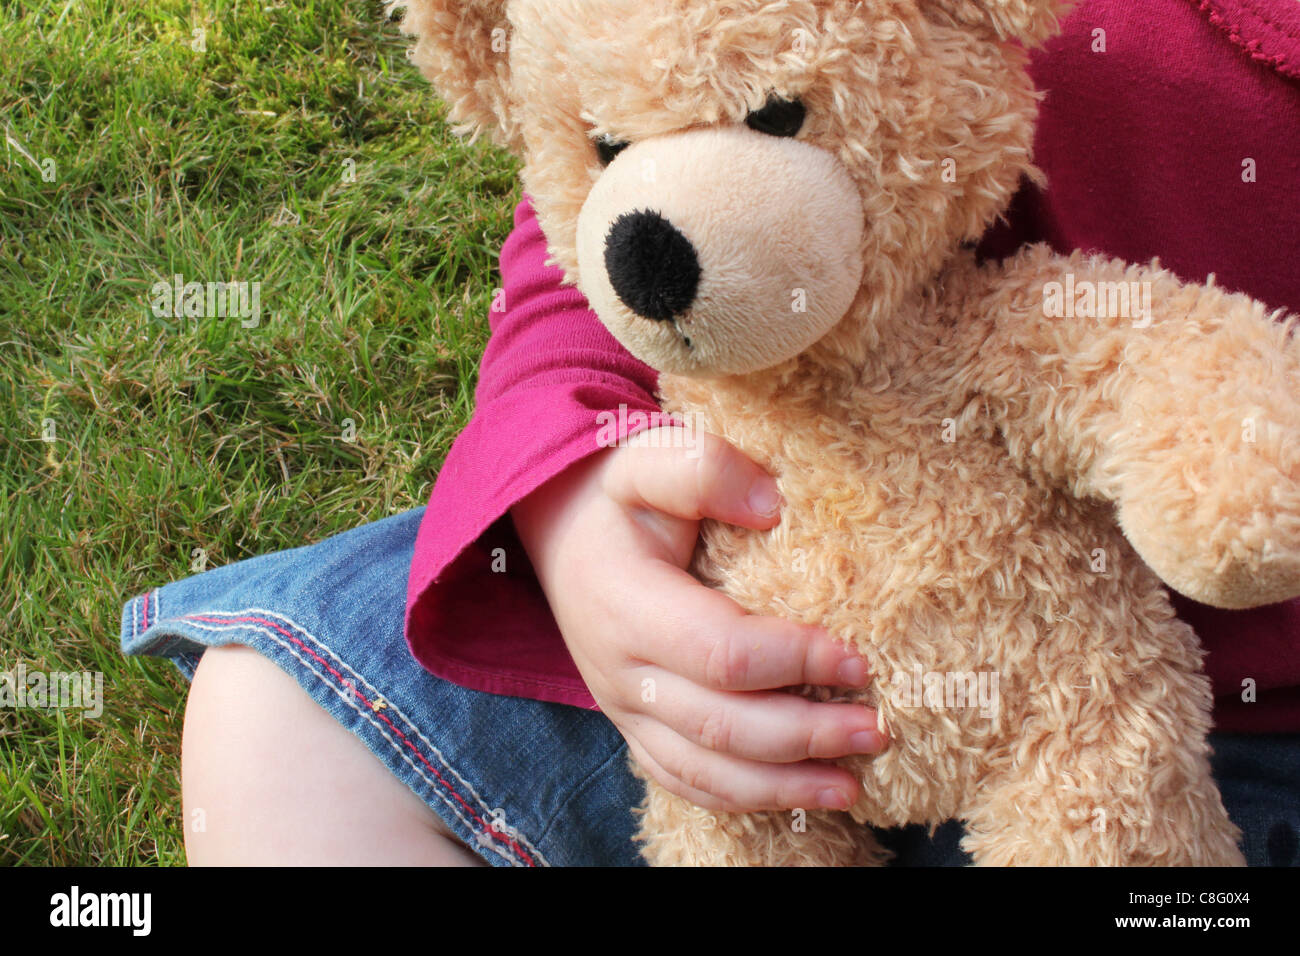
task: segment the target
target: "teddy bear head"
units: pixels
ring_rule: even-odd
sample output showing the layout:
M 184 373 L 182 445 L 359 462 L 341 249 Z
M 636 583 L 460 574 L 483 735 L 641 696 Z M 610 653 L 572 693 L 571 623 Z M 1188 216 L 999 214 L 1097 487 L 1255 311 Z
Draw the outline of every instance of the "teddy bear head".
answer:
M 931 280 L 963 243 L 974 242 L 1006 206 L 1023 176 L 1037 177 L 1030 155 L 1037 98 L 1028 75 L 1026 50 L 1056 31 L 1058 0 L 397 0 L 406 10 L 402 28 L 417 38 L 410 56 L 449 106 L 449 117 L 462 131 L 485 134 L 523 158 L 523 178 L 555 261 L 628 351 L 660 371 L 703 378 L 753 373 L 792 360 L 848 323 L 855 341 L 869 341 L 903 298 Z

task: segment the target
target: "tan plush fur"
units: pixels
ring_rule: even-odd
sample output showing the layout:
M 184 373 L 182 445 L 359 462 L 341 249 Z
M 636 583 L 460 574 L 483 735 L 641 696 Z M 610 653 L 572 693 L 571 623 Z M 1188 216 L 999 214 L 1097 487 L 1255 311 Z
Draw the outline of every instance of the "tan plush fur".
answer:
M 849 697 L 879 707 L 892 743 L 881 755 L 840 761 L 864 782 L 851 814 L 726 814 L 699 810 L 648 780 L 639 838 L 653 864 L 877 865 L 885 859 L 867 827 L 965 820 L 965 847 L 980 864 L 1239 864 L 1242 858 L 1207 765 L 1211 696 L 1195 634 L 1175 618 L 1162 582 L 1209 604 L 1243 608 L 1300 594 L 1300 336 L 1250 298 L 1183 282 L 1162 269 L 1029 247 L 1005 263 L 978 265 L 965 247 L 1001 212 L 1022 176 L 1037 176 L 1029 157 L 1036 101 L 1021 48 L 1051 34 L 1059 7 L 1048 0 L 789 0 L 721 3 L 702 0 L 513 0 L 509 3 L 410 1 L 406 27 L 421 36 L 413 57 L 452 105 L 453 118 L 516 148 L 554 258 L 631 351 L 660 369 L 663 403 L 730 441 L 776 475 L 786 502 L 779 526 L 764 533 L 706 522 L 693 571 L 750 609 L 822 624 L 868 657 L 874 685 Z M 600 244 L 618 210 L 647 209 L 657 193 L 697 252 L 708 293 L 676 323 L 648 323 L 605 290 Z M 772 92 L 807 106 L 798 144 L 823 151 L 835 170 L 812 178 L 781 170 L 789 148 L 741 126 Z M 1055 310 L 1051 291 L 1063 283 L 1098 290 L 1100 309 Z M 633 144 L 603 170 L 592 140 L 605 134 Z M 832 307 L 844 269 L 860 276 L 850 305 Z M 1135 283 L 1129 312 L 1117 308 L 1118 282 Z M 491 52 L 492 31 L 507 31 L 510 52 Z M 844 203 L 838 184 L 851 181 L 860 203 Z M 826 257 L 848 256 L 843 269 L 817 270 Z M 805 313 L 790 305 L 797 290 L 814 303 Z M 839 238 L 806 253 L 822 229 Z M 743 155 L 742 191 L 730 161 Z

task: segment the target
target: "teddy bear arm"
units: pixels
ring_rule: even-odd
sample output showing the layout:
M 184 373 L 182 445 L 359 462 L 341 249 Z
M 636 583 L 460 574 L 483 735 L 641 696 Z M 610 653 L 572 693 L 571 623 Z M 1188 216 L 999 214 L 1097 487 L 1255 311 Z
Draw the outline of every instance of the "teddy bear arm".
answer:
M 971 297 L 983 327 L 971 364 L 974 389 L 982 395 L 1012 458 L 1039 480 L 1074 494 L 1114 503 L 1120 525 L 1141 557 L 1172 587 L 1191 598 L 1220 607 L 1241 608 L 1280 601 L 1300 594 L 1300 344 L 1296 318 L 1271 313 L 1262 303 L 1209 284 L 1184 283 L 1158 265 L 1140 266 L 1079 254 L 1063 257 L 1033 246 L 1009 262 L 981 270 L 982 287 Z

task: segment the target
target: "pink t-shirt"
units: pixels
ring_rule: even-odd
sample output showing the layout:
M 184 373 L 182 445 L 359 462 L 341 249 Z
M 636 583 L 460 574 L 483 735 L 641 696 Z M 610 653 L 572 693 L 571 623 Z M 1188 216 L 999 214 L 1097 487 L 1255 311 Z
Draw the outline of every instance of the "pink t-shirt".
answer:
M 1203 281 L 1212 271 L 1221 285 L 1250 294 L 1273 306 L 1300 313 L 1300 2 L 1291 0 L 1170 0 L 1086 0 L 1065 20 L 1063 33 L 1033 57 L 1034 81 L 1048 93 L 1038 125 L 1035 159 L 1048 175 L 1049 191 L 1023 190 L 1014 201 L 1009 224 L 985 237 L 984 253 L 1001 255 L 1023 241 L 1047 241 L 1062 252 L 1081 247 L 1144 263 L 1154 257 L 1188 281 Z M 655 413 L 656 374 L 617 345 L 576 290 L 560 286 L 560 270 L 545 265 L 546 240 L 525 197 L 500 258 L 506 311 L 490 315 L 492 336 L 482 362 L 473 419 L 454 444 L 438 476 L 417 540 L 409 582 L 406 633 L 411 652 L 431 672 L 469 688 L 593 708 L 595 704 L 569 656 L 509 516 L 508 508 L 544 482 L 599 448 L 600 414 L 626 406 L 630 413 L 619 417 L 619 438 L 650 423 L 636 415 Z M 1179 613 L 1196 627 L 1207 647 L 1219 730 L 1300 733 L 1300 600 L 1242 613 L 1217 611 L 1176 596 Z M 1241 700 L 1246 679 L 1254 681 L 1256 702 Z

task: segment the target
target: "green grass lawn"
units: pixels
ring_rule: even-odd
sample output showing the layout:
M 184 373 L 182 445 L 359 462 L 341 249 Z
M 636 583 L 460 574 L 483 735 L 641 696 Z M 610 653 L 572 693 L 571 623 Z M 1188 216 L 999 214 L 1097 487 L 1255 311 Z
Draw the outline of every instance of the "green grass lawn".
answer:
M 106 706 L 97 720 L 75 711 L 0 708 L 0 863 L 68 865 L 184 863 L 178 755 L 186 685 L 169 662 L 123 658 L 117 636 L 121 603 L 143 590 L 188 575 L 199 561 L 211 567 L 307 543 L 423 503 L 449 444 L 468 418 L 499 250 L 517 193 L 513 160 L 482 145 L 469 147 L 450 136 L 430 88 L 405 58 L 406 43 L 377 0 L 303 0 L 296 2 L 0 0 L 0 667 L 0 671 L 103 671 Z M 260 281 L 260 323 L 250 328 L 237 317 L 177 319 L 153 315 L 150 287 L 179 273 L 192 281 Z

